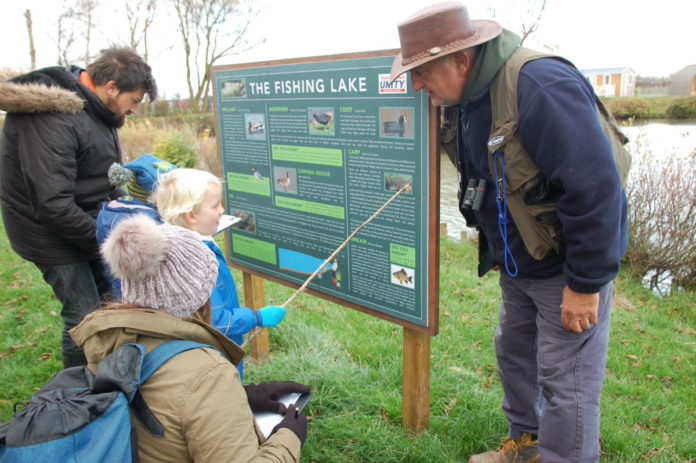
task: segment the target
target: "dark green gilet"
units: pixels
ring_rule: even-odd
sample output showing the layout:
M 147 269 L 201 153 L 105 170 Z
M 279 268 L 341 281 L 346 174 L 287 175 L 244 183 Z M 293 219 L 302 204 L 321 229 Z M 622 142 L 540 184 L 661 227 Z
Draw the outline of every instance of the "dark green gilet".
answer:
M 557 236 L 559 225 L 555 201 L 526 201 L 531 190 L 546 182 L 544 175 L 531 158 L 524 147 L 518 129 L 517 84 L 520 70 L 523 65 L 532 60 L 549 57 L 560 60 L 572 66 L 574 65 L 563 58 L 520 47 L 509 58 L 498 73 L 491 86 L 490 93 L 492 108 L 492 122 L 488 145 L 489 157 L 488 162 L 491 175 L 495 173 L 493 153 L 500 151 L 504 152 L 508 209 L 528 251 L 535 259 L 540 260 L 552 250 L 559 252 L 561 246 Z M 628 141 L 625 135 L 621 132 L 617 122 L 599 98 L 595 96 L 599 121 L 610 142 L 623 185 L 629 170 L 631 162 L 630 154 L 624 146 Z M 452 149 L 458 137 L 458 111 L 446 111 L 442 137 L 443 145 L 456 166 L 459 165 L 458 156 L 454 160 Z M 452 133 L 452 126 L 456 126 L 457 134 Z

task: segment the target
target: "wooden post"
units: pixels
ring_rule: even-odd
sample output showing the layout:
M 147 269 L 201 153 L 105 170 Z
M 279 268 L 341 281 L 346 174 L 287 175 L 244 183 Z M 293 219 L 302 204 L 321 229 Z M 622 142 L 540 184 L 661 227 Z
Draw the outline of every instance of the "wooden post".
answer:
M 431 339 L 430 335 L 404 327 L 403 358 L 403 391 L 402 406 L 403 424 L 405 428 L 418 433 L 427 427 L 429 416 L 430 394 L 430 345 Z
M 440 235 L 443 236 L 447 236 L 448 230 L 447 232 L 448 228 L 447 223 L 440 223 Z
M 246 306 L 255 309 L 259 309 L 265 305 L 265 299 L 264 280 L 260 277 L 246 272 L 242 272 L 243 278 L 245 301 Z M 250 352 L 250 361 L 260 363 L 266 360 L 269 356 L 270 350 L 269 343 L 268 328 L 261 328 L 254 338 L 249 342 Z

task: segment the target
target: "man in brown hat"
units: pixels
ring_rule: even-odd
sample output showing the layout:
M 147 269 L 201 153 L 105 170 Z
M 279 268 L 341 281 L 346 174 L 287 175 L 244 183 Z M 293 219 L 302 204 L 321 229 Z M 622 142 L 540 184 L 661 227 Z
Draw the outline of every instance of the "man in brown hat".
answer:
M 504 393 L 503 408 L 509 423 L 509 434 L 498 449 L 470 457 L 469 462 L 590 462 L 599 460 L 599 403 L 606 362 L 613 281 L 627 244 L 626 199 L 621 176 L 627 169 L 626 141 L 582 74 L 566 60 L 521 48 L 519 37 L 492 21 L 471 21 L 465 7 L 454 1 L 427 7 L 398 25 L 402 52 L 393 61 L 391 79 L 408 72 L 414 89 L 427 92 L 433 105 L 445 105 L 444 144 L 461 174 L 460 208 L 468 223 L 479 230 L 479 276 L 491 269 L 499 270 L 502 301 L 495 342 L 499 372 Z

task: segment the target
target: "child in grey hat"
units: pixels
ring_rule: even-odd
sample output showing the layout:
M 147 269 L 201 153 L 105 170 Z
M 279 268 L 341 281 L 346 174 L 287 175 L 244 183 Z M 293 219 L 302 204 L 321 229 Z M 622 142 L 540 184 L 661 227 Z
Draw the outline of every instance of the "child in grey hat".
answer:
M 309 392 L 309 386 L 291 381 L 278 381 L 242 386 L 237 369 L 229 367 L 240 361 L 244 353 L 241 348 L 209 324 L 209 298 L 217 279 L 218 263 L 214 253 L 204 244 L 196 233 L 181 227 L 157 223 L 150 217 L 137 214 L 118 223 L 101 248 L 102 256 L 122 283 L 122 302 L 91 313 L 69 333 L 76 344 L 84 348 L 90 371 L 96 371 L 100 361 L 124 343 L 139 343 L 150 351 L 165 341 L 183 339 L 206 345 L 174 356 L 157 370 L 139 389 L 143 399 L 165 430 L 164 436 L 158 437 L 149 433 L 138 420 L 132 420 L 138 435 L 138 451 L 141 462 L 170 461 L 222 461 L 226 462 L 277 461 L 298 462 L 307 431 L 307 420 L 294 406 L 287 407 L 277 399 L 285 394 Z M 264 437 L 255 423 L 253 413 L 273 412 L 285 415 L 268 437 Z

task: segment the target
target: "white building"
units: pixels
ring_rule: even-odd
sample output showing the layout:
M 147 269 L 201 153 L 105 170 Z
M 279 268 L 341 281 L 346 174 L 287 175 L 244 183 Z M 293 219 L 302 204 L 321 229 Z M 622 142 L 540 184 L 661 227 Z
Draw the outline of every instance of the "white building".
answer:
M 636 72 L 632 69 L 628 67 L 618 68 L 586 69 L 581 70 L 582 74 L 589 80 L 597 95 L 610 97 L 621 96 L 635 96 L 635 88 Z

